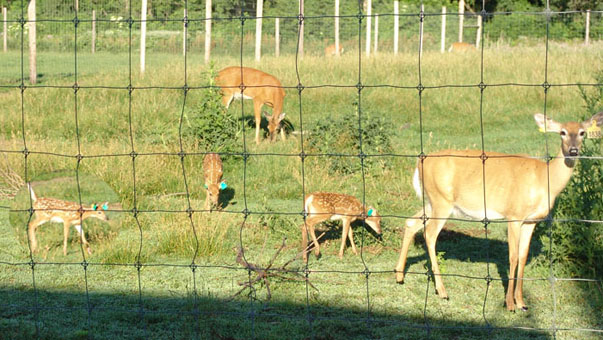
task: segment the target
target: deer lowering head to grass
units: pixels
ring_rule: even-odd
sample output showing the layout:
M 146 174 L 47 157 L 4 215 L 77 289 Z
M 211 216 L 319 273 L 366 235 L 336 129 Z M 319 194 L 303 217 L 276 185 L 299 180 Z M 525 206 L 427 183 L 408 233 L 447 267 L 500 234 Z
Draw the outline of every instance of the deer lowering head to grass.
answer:
M 253 99 L 255 124 L 256 128 L 255 133 L 255 138 L 256 144 L 259 144 L 259 135 L 262 111 L 260 110 L 264 104 L 273 108 L 273 115 L 264 114 L 268 121 L 269 137 L 271 142 L 277 141 L 275 140 L 280 129 L 282 139 L 285 140 L 285 131 L 281 127 L 281 122 L 286 115 L 282 112 L 285 93 L 280 82 L 276 77 L 259 70 L 247 67 L 232 66 L 220 70 L 216 79 L 216 83 L 221 87 L 223 95 L 222 102 L 228 108 L 233 99 Z
M 477 50 L 475 45 L 465 42 L 453 42 L 450 47 L 448 51 L 451 52 L 460 52 L 471 51 L 475 51 Z
M 222 181 L 223 169 L 222 161 L 219 155 L 215 153 L 210 153 L 205 155 L 203 160 L 204 186 L 206 190 L 206 194 L 205 209 L 210 211 L 215 208 L 219 208 L 219 197 L 220 191 L 226 189 L 227 185 L 223 179 Z
M 603 124 L 603 111 L 582 122 L 559 123 L 538 113 L 534 117 L 542 131 L 559 133 L 561 140 L 561 149 L 556 157 L 548 163 L 540 160 L 521 155 L 513 155 L 491 152 L 482 153 L 476 150 L 445 150 L 429 155 L 417 164 L 412 184 L 420 198 L 424 192 L 426 205 L 412 218 L 407 220 L 399 260 L 396 267 L 396 281 L 403 284 L 405 267 L 409 246 L 417 231 L 424 226 L 425 240 L 435 280 L 436 293 L 442 298 L 448 298 L 439 270 L 435 249 L 437 238 L 448 217 L 456 210 L 473 218 L 485 220 L 504 219 L 508 221 L 509 268 L 508 287 L 505 302 L 508 310 L 528 310 L 522 295 L 524 271 L 533 230 L 537 222 L 547 217 L 554 204 L 555 199 L 564 188 L 571 177 L 587 128 L 595 122 L 599 125 Z
M 303 260 L 307 263 L 307 245 L 308 241 L 307 234 L 309 231 L 313 240 L 315 256 L 320 257 L 320 247 L 315 232 L 314 226 L 327 220 L 341 220 L 343 224 L 341 245 L 339 253 L 339 258 L 343 257 L 346 239 L 349 238 L 354 254 L 358 254 L 353 237 L 353 232 L 351 228 L 351 223 L 358 219 L 364 220 L 377 234 L 381 234 L 381 229 L 380 224 L 381 218 L 377 213 L 376 209 L 369 207 L 365 207 L 356 197 L 343 194 L 323 192 L 316 192 L 307 196 L 305 203 L 305 209 L 307 216 L 304 225 L 302 225 L 302 238 Z
M 67 201 L 51 198 L 38 198 L 35 193 L 30 183 L 28 183 L 31 198 L 35 216 L 30 222 L 28 228 L 28 233 L 32 252 L 37 251 L 36 229 L 41 225 L 48 222 L 63 223 L 64 229 L 63 254 L 67 255 L 67 243 L 70 226 L 74 226 L 80 236 L 80 240 L 85 247 L 88 254 L 91 254 L 90 245 L 86 239 L 84 231 L 82 228 L 82 222 L 88 218 L 96 218 L 105 221 L 109 220 L 105 213 L 108 208 L 108 201 L 101 205 L 94 203 L 88 209 L 75 202 Z
M 336 44 L 332 44 L 328 46 L 327 46 L 324 51 L 325 52 L 325 56 L 329 57 L 342 55 L 344 51 L 343 45 L 339 44 L 339 52 L 337 49 L 335 45 Z

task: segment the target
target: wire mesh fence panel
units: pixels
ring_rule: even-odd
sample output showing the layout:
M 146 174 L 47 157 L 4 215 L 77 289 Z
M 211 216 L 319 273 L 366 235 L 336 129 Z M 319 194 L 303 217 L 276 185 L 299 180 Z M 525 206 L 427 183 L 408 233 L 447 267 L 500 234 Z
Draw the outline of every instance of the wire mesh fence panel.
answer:
M 325 47 L 334 43 L 335 17 L 332 2 L 305 0 L 303 15 L 298 2 L 274 1 L 264 3 L 262 60 L 254 63 L 256 15 L 256 1 L 216 1 L 213 5 L 210 63 L 204 61 L 206 30 L 205 2 L 151 1 L 144 21 L 141 14 L 142 1 L 38 2 L 36 15 L 38 82 L 30 84 L 29 71 L 27 1 L 9 3 L 9 49 L 1 57 L 0 224 L 0 330 L 10 339 L 142 337 L 146 338 L 295 339 L 489 337 L 594 338 L 602 334 L 601 230 L 601 141 L 595 139 L 603 105 L 603 72 L 600 67 L 601 36 L 601 10 L 552 12 L 549 6 L 533 11 L 488 12 L 480 7 L 461 15 L 450 7 L 444 16 L 441 5 L 402 3 L 399 14 L 399 53 L 394 55 L 394 1 L 375 1 L 371 12 L 378 45 L 367 44 L 368 1 L 345 2 L 338 13 L 343 56 L 325 55 Z M 282 85 L 266 85 L 263 73 L 252 83 L 253 71 L 237 68 L 243 79 L 225 83 L 219 70 L 227 66 L 254 67 L 275 75 Z M 286 114 L 279 116 L 275 96 L 258 103 L 240 100 L 257 90 L 283 88 Z M 212 204 L 205 160 L 209 155 L 220 158 L 219 198 Z M 277 115 L 283 134 L 270 144 L 270 126 Z M 280 57 L 274 56 L 276 18 L 279 22 Z M 222 98 L 221 87 L 241 89 L 233 98 Z M 347 194 L 321 196 L 320 191 Z M 535 134 L 536 128 L 556 134 Z M 589 46 L 584 42 L 588 22 Z

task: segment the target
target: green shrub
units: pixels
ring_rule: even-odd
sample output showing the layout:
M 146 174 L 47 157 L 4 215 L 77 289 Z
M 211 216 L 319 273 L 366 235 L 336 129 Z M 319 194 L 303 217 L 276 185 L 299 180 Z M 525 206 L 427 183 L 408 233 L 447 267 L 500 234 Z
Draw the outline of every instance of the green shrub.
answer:
M 379 114 L 372 114 L 363 110 L 361 118 L 361 130 L 359 126 L 358 116 L 356 112 L 336 118 L 319 121 L 306 140 L 306 147 L 310 153 L 343 155 L 327 157 L 329 172 L 347 174 L 354 173 L 361 170 L 361 164 L 359 155 L 361 151 L 366 155 L 374 155 L 392 152 L 391 137 L 393 133 L 392 124 Z M 378 157 L 369 157 L 364 158 L 365 169 L 371 169 L 377 167 L 384 167 L 386 163 Z
M 202 89 L 201 96 L 204 99 L 199 107 L 185 111 L 184 116 L 183 129 L 182 133 L 184 138 L 194 139 L 202 151 L 225 152 L 241 152 L 242 148 L 240 143 L 242 128 L 240 122 L 232 115 L 226 113 L 226 109 L 221 102 L 222 96 L 220 92 L 220 88 L 215 86 L 215 81 L 216 73 L 212 64 L 204 75 L 207 79 L 207 88 Z
M 599 278 L 603 277 L 603 226 L 599 223 L 594 223 L 575 221 L 556 221 L 553 225 L 552 235 L 553 239 L 553 248 L 549 250 L 553 261 L 563 273 L 575 277 L 582 277 Z M 574 173 L 564 192 L 556 201 L 554 216 L 556 220 L 573 219 L 595 220 L 600 221 L 603 216 L 603 167 L 600 159 L 588 159 L 588 157 L 601 155 L 602 139 L 591 140 L 587 139 L 584 143 L 581 154 L 585 158 L 580 161 L 575 168 Z M 586 105 L 586 114 L 581 118 L 586 119 L 597 112 L 603 110 L 603 87 L 599 86 L 594 91 L 588 92 L 581 86 L 580 90 Z M 599 72 L 596 78 L 598 84 L 603 84 L 603 72 Z M 548 244 L 548 237 L 545 236 L 543 244 Z

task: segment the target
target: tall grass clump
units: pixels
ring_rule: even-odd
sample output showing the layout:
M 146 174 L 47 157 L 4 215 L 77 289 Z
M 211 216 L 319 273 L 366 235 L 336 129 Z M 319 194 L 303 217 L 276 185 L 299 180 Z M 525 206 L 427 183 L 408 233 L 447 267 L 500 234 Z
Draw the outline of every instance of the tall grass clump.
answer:
M 226 113 L 226 109 L 222 103 L 222 97 L 220 88 L 216 86 L 215 81 L 217 74 L 212 63 L 205 73 L 206 82 L 205 87 L 201 92 L 202 102 L 198 107 L 185 111 L 182 132 L 183 137 L 196 144 L 203 151 L 225 152 L 227 153 L 240 151 L 237 145 L 242 131 L 242 127 L 239 121 L 231 115 Z
M 349 156 L 359 156 L 361 152 L 369 156 L 364 159 L 365 170 L 386 166 L 378 157 L 369 157 L 373 155 L 391 152 L 392 148 L 391 138 L 393 134 L 392 124 L 380 114 L 373 114 L 369 112 L 363 112 L 360 119 L 360 126 L 357 113 L 345 115 L 319 121 L 306 140 L 309 151 L 313 153 L 343 155 L 345 156 L 333 156 L 326 159 L 330 173 L 351 174 L 361 170 L 361 163 L 358 157 Z M 356 108 L 358 103 L 353 104 Z
M 566 222 L 555 222 L 552 230 L 553 244 L 550 255 L 562 272 L 572 277 L 584 277 L 599 278 L 603 277 L 603 229 L 600 223 L 576 221 L 571 219 L 600 220 L 603 215 L 603 170 L 601 160 L 588 158 L 601 155 L 602 139 L 588 139 L 584 141 L 581 153 L 583 157 L 574 169 L 574 173 L 563 194 L 557 200 L 555 210 L 555 219 L 561 220 L 570 219 Z M 582 118 L 584 120 L 603 109 L 603 87 L 599 86 L 593 91 L 588 91 L 580 86 L 580 91 L 586 107 L 586 112 Z M 595 77 L 598 84 L 603 84 L 603 71 L 600 71 Z

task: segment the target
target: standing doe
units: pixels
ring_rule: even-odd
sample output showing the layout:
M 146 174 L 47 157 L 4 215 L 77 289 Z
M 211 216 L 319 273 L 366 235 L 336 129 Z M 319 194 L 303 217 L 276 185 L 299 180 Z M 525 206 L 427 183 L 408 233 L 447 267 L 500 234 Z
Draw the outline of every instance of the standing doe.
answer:
M 228 108 L 233 99 L 252 99 L 254 106 L 254 114 L 256 129 L 255 138 L 256 144 L 259 144 L 259 134 L 261 118 L 261 109 L 264 104 L 273 108 L 273 115 L 264 114 L 268 121 L 268 128 L 271 142 L 275 141 L 279 128 L 280 130 L 282 139 L 285 140 L 285 131 L 281 127 L 281 122 L 286 114 L 282 112 L 285 93 L 279 80 L 275 77 L 259 70 L 247 67 L 232 66 L 220 70 L 216 79 L 216 83 L 221 87 L 223 95 L 222 102 Z
M 63 223 L 64 229 L 63 254 L 67 255 L 67 243 L 70 226 L 74 226 L 80 236 L 80 240 L 85 247 L 88 254 L 91 254 L 91 250 L 82 227 L 83 220 L 90 218 L 96 218 L 105 221 L 109 220 L 104 211 L 108 210 L 108 202 L 103 203 L 100 207 L 98 204 L 92 204 L 90 208 L 86 208 L 75 202 L 67 201 L 51 198 L 38 198 L 35 193 L 30 183 L 28 185 L 35 215 L 35 218 L 29 223 L 28 232 L 32 252 L 37 251 L 37 242 L 35 233 L 38 226 L 48 222 Z
M 335 44 L 331 44 L 326 47 L 325 48 L 324 52 L 326 57 L 338 56 L 342 55 L 344 51 L 343 45 L 341 44 L 339 44 L 339 51 L 337 51 Z
M 227 188 L 226 181 L 222 180 L 223 170 L 223 166 L 222 161 L 219 155 L 215 153 L 207 153 L 203 160 L 204 186 L 206 190 L 206 194 L 205 209 L 211 211 L 215 207 L 219 207 L 219 197 L 220 191 Z
M 471 51 L 475 51 L 477 50 L 474 44 L 472 44 L 465 42 L 453 42 L 450 47 L 448 51 L 449 52 L 460 52 Z
M 583 122 L 558 123 L 540 113 L 533 116 L 542 131 L 559 133 L 561 137 L 561 149 L 556 158 L 548 163 L 522 155 L 513 155 L 491 152 L 484 153 L 476 150 L 445 150 L 429 155 L 417 164 L 412 182 L 419 197 L 425 194 L 425 207 L 415 214 L 413 218 L 407 220 L 400 256 L 396 268 L 396 281 L 403 284 L 405 267 L 409 246 L 417 232 L 425 225 L 425 240 L 435 280 L 436 292 L 441 298 L 448 298 L 439 270 L 435 247 L 438 235 L 451 213 L 457 211 L 476 219 L 506 219 L 508 223 L 509 267 L 509 279 L 505 302 L 508 310 L 527 310 L 522 293 L 524 270 L 528 254 L 531 237 L 536 223 L 547 217 L 554 204 L 555 199 L 564 188 L 571 177 L 587 128 L 595 122 L 599 125 L 603 124 L 603 111 Z
M 381 234 L 380 222 L 381 218 L 375 209 L 371 207 L 365 208 L 361 202 L 355 197 L 343 194 L 323 192 L 316 192 L 309 195 L 305 201 L 305 210 L 307 214 L 306 220 L 302 228 L 302 238 L 303 260 L 307 263 L 307 246 L 308 242 L 307 233 L 309 229 L 314 245 L 314 250 L 316 257 L 320 257 L 320 247 L 315 232 L 314 226 L 319 223 L 329 220 L 341 220 L 343 224 L 341 245 L 339 253 L 339 259 L 343 258 L 346 238 L 349 238 L 354 254 L 358 254 L 353 237 L 353 232 L 351 228 L 351 223 L 358 219 L 364 220 L 377 234 Z

